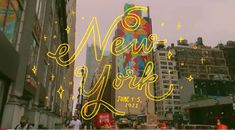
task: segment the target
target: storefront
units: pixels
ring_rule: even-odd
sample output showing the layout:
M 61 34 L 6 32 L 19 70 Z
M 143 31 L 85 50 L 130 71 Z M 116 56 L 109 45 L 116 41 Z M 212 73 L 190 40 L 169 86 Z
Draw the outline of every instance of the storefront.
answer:
M 16 79 L 17 72 L 19 63 L 19 56 L 17 52 L 16 51 L 17 46 L 16 43 L 19 26 L 19 24 L 22 12 L 22 5 L 26 2 L 23 0 L 0 0 L 0 125 L 2 121 L 3 111 L 4 106 L 6 103 L 10 86 L 13 84 Z
M 0 34 L 0 42 L 1 40 L 0 47 L 0 107 L 0 122 L 2 121 L 3 109 L 6 102 L 9 89 L 9 87 L 11 84 L 11 83 L 15 81 L 18 67 L 19 62 L 19 58 L 18 54 L 15 49 L 9 41 L 1 31 Z
M 234 116 L 235 114 L 231 104 L 226 104 L 222 105 L 211 106 L 200 108 L 196 108 L 190 109 L 190 119 L 192 124 L 199 124 L 212 125 L 216 125 L 217 123 L 217 119 L 220 119 L 223 124 L 225 124 L 231 128 L 235 128 L 234 122 L 235 120 Z

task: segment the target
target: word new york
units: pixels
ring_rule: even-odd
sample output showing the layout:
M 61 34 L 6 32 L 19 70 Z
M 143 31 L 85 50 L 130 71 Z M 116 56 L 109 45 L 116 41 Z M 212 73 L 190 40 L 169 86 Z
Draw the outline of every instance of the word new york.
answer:
M 125 30 L 134 31 L 138 29 L 141 23 L 141 17 L 131 12 L 140 10 L 141 11 L 147 11 L 146 7 L 139 6 L 135 6 L 128 9 L 122 14 L 115 18 L 107 32 L 104 38 L 101 43 L 99 27 L 96 17 L 93 17 L 84 35 L 78 45 L 74 54 L 66 61 L 64 57 L 69 53 L 70 47 L 68 44 L 64 43 L 59 45 L 54 53 L 50 52 L 47 53 L 48 57 L 55 60 L 59 66 L 65 67 L 73 63 L 80 54 L 82 50 L 86 44 L 92 33 L 93 37 L 95 57 L 97 61 L 101 61 L 103 57 L 104 51 L 107 45 L 109 39 L 116 26 L 120 21 Z M 129 81 L 128 87 L 131 89 L 136 89 L 140 92 L 144 87 L 144 91 L 147 98 L 154 101 L 159 101 L 163 100 L 173 92 L 174 86 L 170 83 L 169 89 L 166 93 L 160 96 L 155 96 L 151 94 L 151 84 L 157 81 L 158 75 L 153 73 L 154 66 L 153 62 L 148 62 L 145 67 L 142 77 L 137 81 L 135 76 L 132 70 L 126 70 L 127 76 L 125 76 L 121 73 L 118 73 L 112 83 L 113 88 L 117 90 L 121 88 L 125 81 Z M 112 105 L 108 103 L 103 100 L 103 95 L 107 85 L 108 78 L 110 74 L 111 65 L 105 65 L 101 75 L 91 90 L 87 92 L 82 84 L 83 93 L 81 94 L 86 97 L 90 97 L 96 93 L 98 93 L 97 97 L 93 100 L 88 101 L 82 106 L 80 115 L 86 120 L 90 120 L 98 113 L 101 106 L 102 105 L 108 109 L 113 113 L 119 115 L 124 115 L 125 112 L 115 109 Z M 160 42 L 166 42 L 166 40 L 158 40 L 157 34 L 149 34 L 148 38 L 144 38 L 137 46 L 138 40 L 134 38 L 130 43 L 124 46 L 125 39 L 121 37 L 115 38 L 112 42 L 110 51 L 114 56 L 118 56 L 131 49 L 133 54 L 138 54 L 142 50 L 145 54 L 152 52 L 154 45 Z M 86 66 L 78 66 L 75 71 L 75 76 L 80 77 L 84 76 L 85 81 L 86 80 L 88 69 Z M 134 25 L 130 25 L 126 22 L 126 18 L 130 19 L 135 19 Z M 96 45 L 102 55 L 98 58 Z M 91 112 L 87 113 L 88 108 L 92 106 L 94 108 Z M 143 45 L 148 41 L 150 41 L 150 44 Z M 85 74 L 81 74 L 81 70 L 85 71 Z

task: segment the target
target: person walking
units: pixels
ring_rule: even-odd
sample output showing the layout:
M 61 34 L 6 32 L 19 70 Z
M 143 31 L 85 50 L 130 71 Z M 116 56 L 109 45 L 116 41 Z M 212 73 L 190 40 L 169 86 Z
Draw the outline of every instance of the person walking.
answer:
M 216 129 L 219 130 L 228 130 L 228 126 L 224 124 L 221 123 L 220 119 L 217 119 L 217 124 Z
M 71 120 L 69 127 L 74 129 L 75 130 L 79 130 L 82 124 L 81 122 L 76 115 L 74 117 L 73 115 L 73 120 Z
M 15 130 L 24 130 L 33 129 L 33 127 L 28 123 L 28 119 L 26 117 L 22 116 L 20 121 L 20 125 L 19 123 L 15 128 Z

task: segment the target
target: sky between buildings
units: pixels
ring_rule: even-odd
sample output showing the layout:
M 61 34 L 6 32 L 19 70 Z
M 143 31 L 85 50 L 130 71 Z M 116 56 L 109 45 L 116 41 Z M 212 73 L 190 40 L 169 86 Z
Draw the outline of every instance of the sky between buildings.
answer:
M 172 43 L 176 43 L 180 36 L 187 40 L 191 43 L 196 41 L 197 37 L 201 36 L 203 39 L 205 45 L 211 46 L 215 46 L 220 42 L 225 43 L 229 40 L 235 40 L 235 0 L 77 0 L 77 4 L 76 17 L 77 21 L 76 30 L 77 34 L 76 39 L 76 44 L 80 41 L 92 17 L 96 16 L 99 23 L 99 26 L 102 40 L 104 36 L 110 25 L 117 16 L 123 13 L 125 3 L 132 3 L 139 6 L 149 6 L 150 10 L 150 16 L 152 20 L 153 28 L 153 33 L 158 34 L 159 39 L 168 39 L 168 44 Z M 84 48 L 82 54 L 77 58 L 75 67 L 76 66 L 85 64 L 85 60 L 86 48 Z M 75 92 L 77 89 L 79 80 L 75 78 Z M 181 25 L 181 29 L 177 30 L 177 24 L 179 21 Z M 107 46 L 106 50 L 110 49 L 110 41 Z M 164 27 L 159 26 L 162 23 L 164 23 Z M 93 41 L 89 41 L 90 46 Z M 112 39 L 113 35 L 109 38 Z

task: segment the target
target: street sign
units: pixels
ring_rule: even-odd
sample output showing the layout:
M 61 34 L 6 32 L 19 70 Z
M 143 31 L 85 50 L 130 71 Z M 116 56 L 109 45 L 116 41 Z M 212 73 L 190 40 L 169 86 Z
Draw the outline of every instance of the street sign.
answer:
M 235 110 L 235 103 L 233 103 L 233 110 Z

